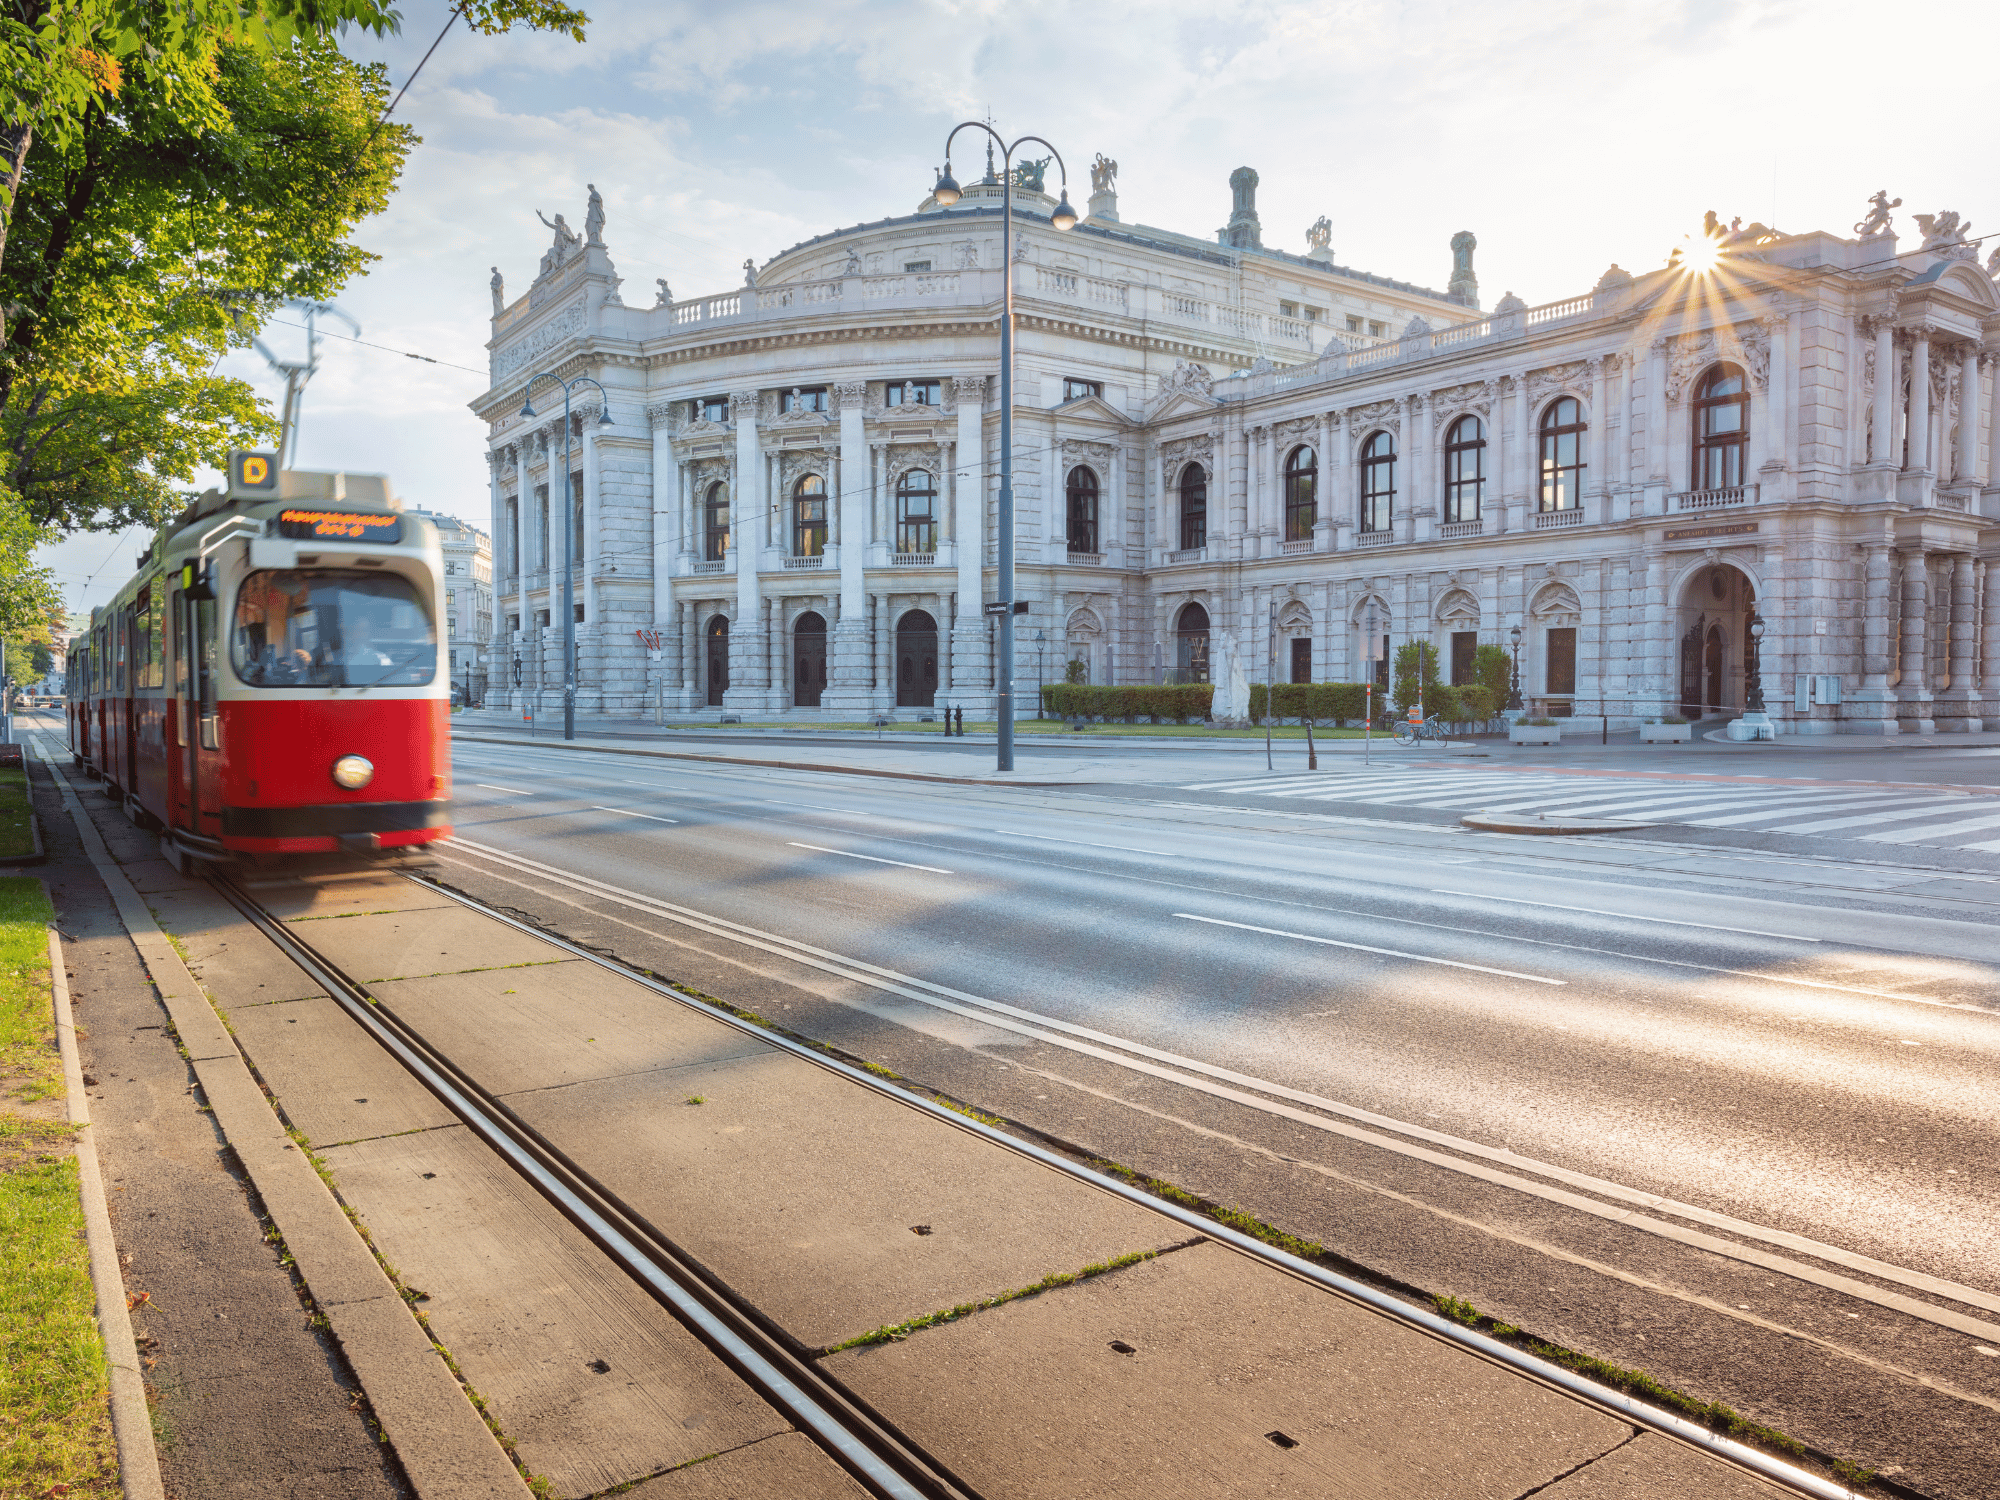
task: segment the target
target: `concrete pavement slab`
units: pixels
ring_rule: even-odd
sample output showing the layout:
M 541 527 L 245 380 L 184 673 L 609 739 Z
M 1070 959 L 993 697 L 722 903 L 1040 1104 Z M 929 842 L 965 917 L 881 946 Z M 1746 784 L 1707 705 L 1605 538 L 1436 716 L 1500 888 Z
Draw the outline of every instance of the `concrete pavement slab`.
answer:
M 1037 1282 L 1049 1274 L 1184 1240 L 1186 1231 L 1152 1213 L 1049 1170 L 803 1060 L 773 1053 L 514 1096 L 508 1103 L 565 1151 L 589 1162 L 596 1176 L 807 1346 L 823 1347 L 888 1324 Z
M 421 1305 L 435 1333 L 514 1439 L 522 1462 L 565 1495 L 589 1494 L 788 1430 L 783 1420 L 469 1132 L 456 1128 L 332 1148 L 325 1158 L 405 1284 L 428 1295 Z
M 1038 1297 L 1019 1301 L 890 1343 L 833 1355 L 828 1368 L 926 1447 L 950 1454 L 956 1471 L 981 1492 L 1017 1500 L 1111 1497 L 1314 1495 L 1356 1500 L 1512 1500 L 1612 1451 L 1632 1437 L 1633 1427 L 1467 1352 L 1207 1243 Z
M 749 1497 L 782 1497 L 786 1500 L 865 1500 L 867 1492 L 808 1438 L 790 1431 L 722 1454 L 641 1484 L 628 1492 L 642 1500 L 745 1500 Z
M 360 983 L 562 961 L 568 956 L 545 941 L 497 923 L 452 901 L 443 909 L 421 909 L 385 914 L 363 914 L 301 924 L 300 938 Z
M 317 1149 L 338 1142 L 398 1134 L 456 1123 L 456 1117 L 354 1022 L 330 997 L 246 1007 L 232 1014 L 238 1040 L 292 1123 Z
M 454 904 L 430 887 L 386 872 L 369 873 L 312 880 L 277 878 L 252 879 L 244 883 L 257 902 L 273 916 L 285 921 L 376 912 L 417 910 Z
M 1690 1447 L 1658 1433 L 1647 1432 L 1538 1492 L 1538 1500 L 1776 1500 L 1796 1493 L 1750 1473 L 1725 1466 Z
M 696 1066 L 768 1053 L 769 1045 L 583 960 L 572 960 L 548 965 L 387 982 L 374 987 L 375 995 L 495 1093 L 505 1094 L 657 1069 Z

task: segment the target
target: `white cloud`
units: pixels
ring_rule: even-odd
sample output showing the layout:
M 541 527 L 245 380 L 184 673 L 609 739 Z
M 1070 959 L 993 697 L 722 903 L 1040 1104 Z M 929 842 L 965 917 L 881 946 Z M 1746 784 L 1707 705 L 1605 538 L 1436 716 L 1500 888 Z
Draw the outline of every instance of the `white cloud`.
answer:
M 1926 211 L 1949 207 L 1994 228 L 1985 135 L 1926 108 L 1895 80 L 1932 75 L 1938 36 L 1985 34 L 1991 24 L 1970 0 L 1929 5 L 1921 27 L 1896 28 L 1855 3 L 1724 0 L 1608 5 L 1601 0 L 1383 0 L 1097 3 L 919 0 L 893 7 L 848 0 L 671 7 L 622 0 L 592 4 L 591 41 L 453 32 L 397 112 L 425 138 L 390 209 L 359 236 L 385 259 L 339 298 L 372 341 L 483 369 L 491 265 L 518 295 L 548 240 L 535 209 L 580 222 L 586 181 L 605 195 L 608 241 L 632 302 L 650 303 L 656 275 L 687 297 L 737 285 L 741 267 L 828 229 L 910 211 L 926 192 L 952 124 L 991 111 L 1002 129 L 1048 135 L 1087 192 L 1086 162 L 1099 150 L 1120 161 L 1121 217 L 1206 236 L 1228 218 L 1230 171 L 1255 166 L 1266 242 L 1303 250 L 1305 225 L 1327 213 L 1341 262 L 1436 288 L 1449 276 L 1451 234 L 1472 228 L 1484 300 L 1511 289 L 1534 303 L 1584 291 L 1614 259 L 1634 271 L 1657 263 L 1704 212 L 1845 232 L 1878 186 Z M 307 397 L 302 463 L 389 471 L 410 498 L 484 522 L 487 501 L 481 425 L 466 410 L 483 377 L 335 341 Z M 427 0 L 391 43 L 355 39 L 350 51 L 384 59 L 399 87 L 447 14 L 441 0 Z M 958 165 L 983 166 L 981 149 L 962 136 Z M 231 364 L 275 392 L 257 361 Z

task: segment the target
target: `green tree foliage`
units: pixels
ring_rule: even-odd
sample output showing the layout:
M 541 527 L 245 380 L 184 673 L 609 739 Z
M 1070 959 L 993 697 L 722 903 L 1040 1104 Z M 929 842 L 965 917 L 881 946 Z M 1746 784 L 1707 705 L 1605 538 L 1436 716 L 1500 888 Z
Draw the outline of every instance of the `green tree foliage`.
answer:
M 61 596 L 50 569 L 33 561 L 33 552 L 40 535 L 17 499 L 0 492 L 0 637 L 21 645 L 48 639 L 49 620 L 60 612 Z
M 1477 647 L 1474 654 L 1474 673 L 1476 681 L 1489 693 L 1495 706 L 1504 705 L 1508 697 L 1512 666 L 1510 654 L 1506 647 L 1496 644 L 1484 644 Z
M 1411 641 L 1397 648 L 1394 660 L 1393 702 L 1400 713 L 1405 713 L 1422 698 L 1427 712 L 1433 711 L 1435 706 L 1430 700 L 1438 696 L 1436 690 L 1441 686 L 1438 674 L 1438 652 L 1434 645 L 1426 641 Z

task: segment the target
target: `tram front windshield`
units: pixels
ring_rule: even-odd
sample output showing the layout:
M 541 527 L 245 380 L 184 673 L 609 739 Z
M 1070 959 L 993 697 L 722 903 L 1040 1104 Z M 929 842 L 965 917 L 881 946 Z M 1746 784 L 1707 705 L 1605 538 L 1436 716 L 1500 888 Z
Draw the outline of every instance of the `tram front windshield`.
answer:
M 250 573 L 239 591 L 231 640 L 236 675 L 249 687 L 356 687 L 428 684 L 435 676 L 437 657 L 436 631 L 413 583 L 400 575 L 337 570 L 275 570 Z

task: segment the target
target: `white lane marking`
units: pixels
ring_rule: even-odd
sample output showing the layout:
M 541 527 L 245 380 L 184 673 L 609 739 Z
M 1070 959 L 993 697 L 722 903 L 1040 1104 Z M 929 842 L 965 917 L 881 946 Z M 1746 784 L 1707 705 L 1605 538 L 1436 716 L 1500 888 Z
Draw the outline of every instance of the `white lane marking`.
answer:
M 1447 889 L 1434 888 L 1431 893 L 1442 894 L 1589 914 L 1603 915 L 1616 918 L 1792 940 L 1818 944 L 1822 939 L 1798 935 L 1680 920 L 1641 916 L 1605 910 L 1481 894 Z
M 514 795 L 534 797 L 539 794 L 511 788 L 482 783 L 474 783 L 474 785 L 485 789 L 497 790 Z
M 1199 922 L 1330 946 L 1525 980 L 1555 986 L 1565 986 L 1568 981 L 1457 961 L 1448 960 L 1396 950 L 1185 913 L 1173 913 L 1176 917 Z
M 1939 816 L 1962 809 L 1966 805 L 1963 797 L 1941 797 L 1934 800 L 1885 811 L 1829 819 L 1764 831 L 1797 834 L 1812 834 L 1861 826 Z
M 590 810 L 604 811 L 620 815 L 677 824 L 680 820 L 652 815 L 625 809 L 597 806 Z
M 1131 846 L 1120 846 L 1005 830 L 991 830 L 996 836 L 1011 837 L 1058 843 L 1064 845 L 1135 853 L 1157 857 L 1170 858 L 1175 857 L 1168 851 L 1138 848 Z M 1226 832 L 1229 830 L 1213 830 L 1219 832 Z
M 950 875 L 956 872 L 940 868 L 887 859 L 792 841 L 788 841 L 789 846 L 908 869 Z
M 1990 816 L 1956 823 L 1940 827 L 1930 826 L 1860 836 L 1864 841 L 1886 843 L 1911 843 L 1930 839 L 1955 837 L 1962 834 L 1986 831 L 2000 824 L 2000 816 Z
M 476 851 L 489 860 L 591 894 L 606 894 L 634 908 L 974 1020 L 1373 1146 L 1577 1209 L 1601 1218 L 1816 1284 L 1938 1324 L 2000 1341 L 2000 1327 L 1723 1239 L 1516 1176 L 1524 1170 L 1626 1204 L 1667 1213 L 2000 1314 L 2000 1296 L 1782 1231 L 1356 1108 L 1339 1102 L 912 977 L 798 941 L 698 912 L 455 836 L 450 844 Z M 1505 1172 L 1272 1101 L 1288 1100 L 1514 1169 Z M 1189 1070 L 1185 1074 L 1141 1059 L 1156 1059 Z M 1222 1085 L 1230 1083 L 1261 1091 L 1268 1099 Z

